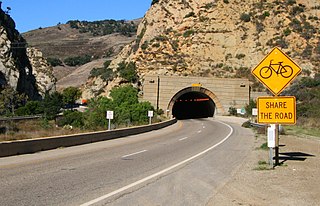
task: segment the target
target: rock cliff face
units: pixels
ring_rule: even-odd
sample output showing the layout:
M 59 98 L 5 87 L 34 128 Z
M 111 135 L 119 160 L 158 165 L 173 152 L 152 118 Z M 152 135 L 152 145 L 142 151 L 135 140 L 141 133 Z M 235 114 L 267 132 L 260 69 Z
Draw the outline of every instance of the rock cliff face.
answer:
M 226 78 L 243 77 L 251 78 L 254 84 L 254 78 L 250 77 L 250 70 L 259 63 L 268 52 L 275 46 L 279 47 L 299 64 L 303 70 L 303 75 L 313 75 L 319 72 L 320 60 L 320 32 L 319 28 L 320 22 L 320 2 L 316 0 L 289 0 L 285 1 L 273 0 L 159 0 L 154 2 L 139 26 L 136 40 L 125 48 L 109 66 L 115 69 L 120 61 L 135 62 L 141 79 L 146 74 L 176 75 L 187 76 L 210 76 Z M 106 89 L 105 84 L 101 84 L 100 89 Z M 259 89 L 258 83 L 255 88 Z M 87 87 L 87 91 L 91 89 Z
M 32 99 L 38 99 L 44 96 L 45 92 L 55 90 L 55 79 L 52 74 L 52 70 L 47 63 L 41 56 L 41 53 L 33 49 L 26 49 L 26 42 L 15 28 L 15 24 L 12 18 L 1 9 L 0 10 L 0 87 L 10 86 L 19 92 L 24 93 Z

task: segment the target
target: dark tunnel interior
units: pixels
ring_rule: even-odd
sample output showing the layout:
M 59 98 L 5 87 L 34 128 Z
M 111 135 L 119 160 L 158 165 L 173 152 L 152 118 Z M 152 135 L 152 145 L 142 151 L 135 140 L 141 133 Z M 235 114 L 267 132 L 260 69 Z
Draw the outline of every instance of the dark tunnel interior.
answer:
M 199 92 L 189 92 L 180 96 L 175 102 L 173 106 L 172 112 L 173 116 L 177 118 L 178 119 L 190 119 L 203 118 L 212 117 L 214 116 L 215 108 L 215 104 L 211 98 L 207 95 L 203 93 Z

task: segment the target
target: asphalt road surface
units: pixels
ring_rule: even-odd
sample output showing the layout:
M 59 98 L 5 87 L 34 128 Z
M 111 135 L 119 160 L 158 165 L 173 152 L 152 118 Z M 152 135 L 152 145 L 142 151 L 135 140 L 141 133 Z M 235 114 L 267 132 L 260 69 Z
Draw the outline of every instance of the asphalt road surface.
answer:
M 250 130 L 242 128 L 237 123 L 224 123 L 212 118 L 207 119 L 185 120 L 164 129 L 147 133 L 114 140 L 73 147 L 60 149 L 33 154 L 0 158 L 0 205 L 12 206 L 29 205 L 147 205 L 205 205 L 214 194 L 231 176 L 234 171 L 241 165 L 253 144 L 253 136 Z

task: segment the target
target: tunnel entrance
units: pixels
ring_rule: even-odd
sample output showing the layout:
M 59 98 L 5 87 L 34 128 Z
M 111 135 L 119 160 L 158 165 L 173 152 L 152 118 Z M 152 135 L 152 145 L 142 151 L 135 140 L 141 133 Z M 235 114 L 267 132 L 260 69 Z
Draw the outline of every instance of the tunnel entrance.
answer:
M 172 103 L 173 101 L 172 113 L 173 117 L 177 118 L 178 119 L 191 119 L 202 118 L 213 117 L 215 112 L 216 106 L 213 100 L 206 94 L 200 91 L 188 91 L 188 90 L 179 95 L 175 98 L 173 98 Z

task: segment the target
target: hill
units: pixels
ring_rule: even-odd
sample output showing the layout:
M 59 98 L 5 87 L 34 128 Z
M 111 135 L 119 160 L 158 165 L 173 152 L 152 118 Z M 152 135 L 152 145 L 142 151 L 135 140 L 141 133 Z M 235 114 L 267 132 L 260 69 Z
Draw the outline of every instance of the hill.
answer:
M 30 99 L 41 99 L 46 93 L 55 91 L 55 86 L 56 80 L 53 75 L 52 69 L 40 51 L 33 48 L 25 48 L 26 41 L 15 28 L 15 23 L 8 13 L 2 10 L 0 5 L 0 46 L 0 92 L 12 89 L 14 91 L 26 95 Z M 7 98 L 7 93 L 3 96 L 1 95 L 2 98 Z M 0 106 L 2 111 L 3 105 Z
M 315 0 L 289 0 L 285 1 L 271 0 L 201 0 L 179 1 L 157 0 L 153 4 L 139 25 L 135 41 L 124 48 L 120 54 L 110 63 L 110 68 L 117 72 L 118 63 L 124 62 L 134 62 L 141 81 L 145 74 L 174 75 L 189 76 L 210 76 L 226 78 L 242 77 L 249 78 L 252 82 L 252 88 L 259 91 L 265 88 L 252 77 L 250 70 L 259 63 L 268 52 L 275 46 L 279 47 L 299 64 L 303 69 L 303 76 L 313 76 L 319 72 L 320 60 L 320 32 L 319 28 L 320 22 L 320 3 Z M 85 94 L 89 97 L 96 95 L 97 91 L 108 90 L 105 83 L 99 86 L 91 79 L 85 90 Z M 90 85 L 95 85 L 93 89 Z
M 58 25 L 46 28 L 41 28 L 24 33 L 22 35 L 31 47 L 39 48 L 47 58 L 58 58 L 63 60 L 68 57 L 88 55 L 98 58 L 105 56 L 113 56 L 125 45 L 133 40 L 137 29 L 138 20 L 129 21 L 127 22 L 123 21 L 107 20 L 91 22 L 83 21 L 70 21 L 65 24 L 58 24 Z M 114 28 L 109 28 L 111 24 Z
M 101 62 L 99 59 L 111 59 L 120 52 L 123 47 L 135 39 L 136 32 L 140 19 L 136 20 L 128 21 L 123 21 L 107 20 L 90 22 L 84 21 L 70 21 L 65 24 L 58 24 L 58 25 L 46 28 L 41 28 L 24 33 L 22 35 L 28 43 L 28 46 L 37 48 L 42 51 L 44 57 L 51 61 L 59 61 L 61 65 L 53 65 L 54 74 L 58 80 L 57 85 L 57 89 L 63 89 L 66 85 L 71 86 L 80 86 L 71 78 L 75 77 L 79 79 L 76 81 L 85 83 L 91 70 L 95 67 L 101 66 L 104 64 L 91 63 L 90 61 Z M 70 58 L 79 58 L 89 56 L 89 61 L 87 66 L 83 65 L 69 66 L 65 62 Z M 69 79 L 69 83 L 65 82 Z M 71 75 L 70 78 L 66 76 Z

